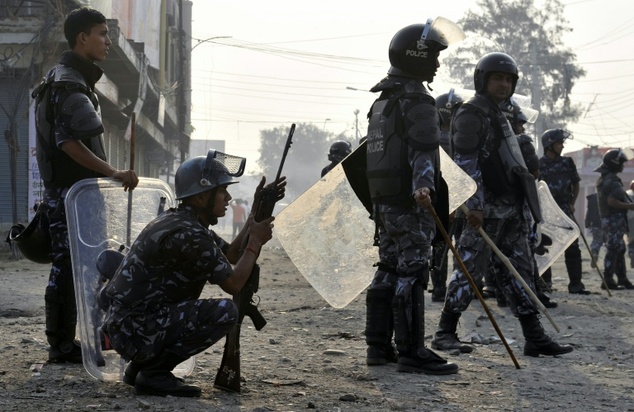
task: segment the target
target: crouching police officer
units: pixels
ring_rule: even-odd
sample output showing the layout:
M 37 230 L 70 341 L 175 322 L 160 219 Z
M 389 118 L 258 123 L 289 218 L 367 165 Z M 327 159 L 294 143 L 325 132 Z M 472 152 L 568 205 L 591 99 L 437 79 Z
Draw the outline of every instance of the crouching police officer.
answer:
M 183 162 L 175 174 L 176 198 L 182 201 L 178 207 L 169 209 L 148 224 L 134 242 L 105 291 L 111 302 L 104 323 L 104 331 L 110 338 L 114 349 L 129 363 L 124 376 L 124 382 L 135 386 L 136 393 L 143 395 L 194 397 L 201 394 L 200 387 L 185 384 L 171 373 L 177 365 L 192 356 L 203 351 L 228 334 L 237 322 L 238 314 L 236 306 L 231 299 L 198 299 L 207 282 L 219 285 L 223 291 L 233 295 L 238 293 L 248 279 L 261 247 L 272 238 L 272 217 L 256 223 L 251 215 L 246 225 L 230 245 L 208 227 L 217 223 L 219 217 L 224 216 L 231 197 L 227 189 L 241 173 L 230 173 L 225 165 L 210 152 L 207 157 L 196 157 Z M 279 199 L 284 195 L 286 182 L 284 177 L 275 188 Z M 264 186 L 264 177 L 255 191 L 256 201 Z M 248 239 L 244 251 L 240 250 L 247 235 Z

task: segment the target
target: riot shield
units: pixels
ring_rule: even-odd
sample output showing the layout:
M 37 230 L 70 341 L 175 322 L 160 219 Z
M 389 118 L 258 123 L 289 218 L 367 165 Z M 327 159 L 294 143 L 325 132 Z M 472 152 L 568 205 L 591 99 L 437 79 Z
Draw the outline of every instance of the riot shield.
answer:
M 110 179 L 84 179 L 71 187 L 65 199 L 70 247 L 78 315 L 78 324 L 84 367 L 91 376 L 103 381 L 118 381 L 122 380 L 126 362 L 113 350 L 109 349 L 100 329 L 103 321 L 104 313 L 98 303 L 98 297 L 103 281 L 97 268 L 98 259 L 104 250 L 115 249 L 127 253 L 131 243 L 145 226 L 163 210 L 175 205 L 175 197 L 170 187 L 159 179 L 141 178 L 138 185 L 130 194 L 122 189 L 120 182 Z M 192 358 L 176 367 L 174 373 L 181 376 L 191 373 L 195 360 Z
M 573 220 L 569 218 L 557 204 L 553 198 L 547 184 L 543 181 L 537 182 L 537 189 L 541 211 L 542 211 L 543 221 L 539 226 L 542 234 L 549 236 L 553 244 L 546 247 L 543 254 L 535 254 L 536 261 L 540 275 L 544 273 L 565 251 L 579 236 L 579 229 Z
M 353 174 L 365 172 L 365 166 L 360 167 L 358 162 L 365 162 L 365 143 L 358 147 L 339 164 L 282 211 L 275 219 L 275 234 L 294 264 L 315 290 L 334 308 L 343 308 L 359 295 L 371 282 L 374 274 L 373 265 L 378 259 L 377 248 L 371 245 L 375 230 L 374 223 L 369 217 L 369 212 L 354 192 L 364 193 L 364 189 L 355 186 L 365 179 L 358 179 L 353 188 L 349 179 L 355 180 L 353 176 L 346 178 L 346 170 Z M 444 152 L 440 149 L 442 174 L 449 188 L 449 208 L 452 212 L 476 191 L 476 183 L 456 165 Z

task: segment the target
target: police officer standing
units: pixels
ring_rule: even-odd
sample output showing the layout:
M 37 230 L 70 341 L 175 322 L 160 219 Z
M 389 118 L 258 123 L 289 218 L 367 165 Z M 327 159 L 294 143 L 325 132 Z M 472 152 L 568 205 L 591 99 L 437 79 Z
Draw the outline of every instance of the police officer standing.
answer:
M 476 193 L 467 201 L 469 212 L 466 217 L 467 222 L 458 242 L 458 252 L 467 270 L 475 277 L 482 277 L 482 270 L 487 269 L 490 255 L 489 249 L 478 231 L 481 227 L 508 258 L 527 284 L 534 290 L 534 262 L 528 238 L 529 231 L 525 208 L 532 205 L 533 214 L 536 193 L 532 193 L 530 189 L 535 187 L 533 178 L 528 171 L 519 152 L 518 141 L 503 111 L 515 90 L 518 79 L 518 67 L 511 57 L 503 53 L 491 53 L 482 57 L 475 66 L 474 77 L 476 95 L 462 105 L 456 112 L 452 120 L 452 139 L 455 162 L 474 179 L 477 185 Z M 518 317 L 526 340 L 524 354 L 530 356 L 565 354 L 573 350 L 572 346 L 561 346 L 546 335 L 538 317 L 538 311 L 528 294 L 508 270 L 500 270 L 497 276 L 497 284 L 505 296 L 514 315 Z M 456 333 L 457 324 L 462 312 L 467 309 L 474 295 L 464 273 L 456 267 L 449 283 L 447 294 L 436 334 L 432 343 L 432 348 L 443 350 L 459 350 L 463 352 L 472 352 L 473 348 L 460 342 Z
M 104 131 L 94 86 L 104 72 L 95 62 L 105 60 L 111 43 L 105 16 L 98 11 L 88 8 L 80 8 L 70 12 L 64 21 L 64 33 L 71 50 L 63 53 L 59 64 L 49 71 L 44 81 L 33 96 L 38 97 L 36 109 L 36 145 L 38 166 L 45 188 L 44 201 L 46 205 L 52 246 L 52 266 L 45 294 L 46 335 L 50 346 L 48 362 L 57 363 L 69 362 L 82 363 L 81 349 L 75 338 L 77 315 L 64 200 L 69 188 L 79 180 L 96 177 L 111 177 L 121 181 L 125 190 L 133 190 L 139 182 L 134 170 L 118 170 L 107 163 L 102 137 Z
M 347 141 L 339 140 L 334 142 L 331 146 L 329 150 L 328 159 L 331 163 L 323 168 L 321 172 L 321 177 L 322 177 L 331 170 L 347 156 L 351 153 L 351 144 Z
M 618 174 L 623 171 L 624 163 L 629 159 L 621 149 L 611 149 L 604 154 L 602 163 L 595 171 L 601 174 L 596 183 L 599 211 L 601 218 L 606 250 L 604 261 L 604 278 L 608 288 L 613 289 L 634 289 L 634 285 L 626 278 L 625 252 L 626 246 L 623 237 L 628 228 L 627 217 L 627 210 L 634 210 L 634 205 L 628 197 Z M 612 278 L 616 274 L 617 282 Z M 601 285 L 604 290 L 605 285 Z
M 262 246 L 272 238 L 272 217 L 256 223 L 251 215 L 246 225 L 230 245 L 208 227 L 217 224 L 218 218 L 224 216 L 231 199 L 227 189 L 241 173 L 232 172 L 210 151 L 209 155 L 192 158 L 182 163 L 175 175 L 175 195 L 181 202 L 178 208 L 169 209 L 150 222 L 138 236 L 105 290 L 111 302 L 104 321 L 104 330 L 111 340 L 113 347 L 129 364 L 125 371 L 124 382 L 134 386 L 137 394 L 143 395 L 193 397 L 200 396 L 200 387 L 185 384 L 171 373 L 179 363 L 203 351 L 225 336 L 234 326 L 238 319 L 237 308 L 231 299 L 199 299 L 206 282 L 219 285 L 227 294 L 235 295 L 242 289 L 249 277 Z M 278 201 L 283 197 L 286 180 L 282 179 L 276 188 Z M 256 190 L 254 205 L 265 183 L 264 177 Z
M 368 345 L 367 365 L 379 365 L 396 361 L 397 357 L 392 346 L 392 331 L 398 352 L 397 371 L 444 375 L 456 373 L 458 368 L 424 346 L 424 294 L 429 278 L 429 263 L 431 256 L 431 243 L 435 233 L 435 224 L 432 216 L 426 209 L 434 199 L 439 177 L 439 157 L 440 121 L 434 100 L 422 82 L 433 82 L 439 63 L 438 56 L 451 42 L 465 37 L 462 30 L 449 20 L 440 17 L 425 24 L 414 24 L 397 31 L 389 46 L 390 69 L 387 76 L 370 90 L 381 93 L 370 109 L 367 139 L 367 177 L 374 210 L 372 217 L 377 227 L 380 263 L 367 293 L 366 341 Z
M 573 158 L 561 155 L 564 145 L 564 141 L 568 138 L 572 139 L 572 135 L 563 129 L 551 129 L 544 132 L 541 138 L 544 154 L 540 159 L 540 179 L 546 182 L 554 199 L 557 204 L 567 216 L 574 220 L 575 204 L 579 191 L 579 183 L 580 179 Z M 569 293 L 586 295 L 590 293 L 582 282 L 582 260 L 578 239 L 573 242 L 566 250 L 564 256 L 569 279 L 568 289 Z M 550 268 L 543 273 L 542 277 L 547 284 L 552 284 L 552 272 Z

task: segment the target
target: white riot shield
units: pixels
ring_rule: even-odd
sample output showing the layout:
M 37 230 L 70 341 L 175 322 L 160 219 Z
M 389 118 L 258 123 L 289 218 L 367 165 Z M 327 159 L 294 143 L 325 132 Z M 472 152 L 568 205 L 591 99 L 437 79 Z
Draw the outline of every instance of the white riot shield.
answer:
M 535 254 L 535 256 L 540 275 L 544 273 L 565 251 L 579 236 L 579 229 L 573 220 L 569 218 L 557 204 L 551 194 L 547 184 L 541 180 L 537 185 L 537 189 L 541 211 L 544 220 L 540 225 L 541 233 L 549 236 L 552 241 L 552 245 L 546 246 L 546 253 L 542 254 Z
M 159 179 L 141 178 L 137 187 L 130 193 L 123 190 L 120 183 L 113 179 L 85 179 L 72 186 L 65 199 L 71 256 L 78 314 L 78 326 L 84 367 L 91 376 L 103 381 L 118 381 L 122 380 L 126 362 L 113 350 L 103 350 L 100 330 L 105 312 L 97 305 L 97 296 L 103 284 L 96 266 L 97 259 L 103 250 L 124 248 L 123 253 L 127 253 L 131 244 L 143 228 L 163 210 L 175 206 L 175 197 L 170 187 Z M 189 374 L 193 369 L 195 360 L 192 358 L 176 367 L 174 373 L 181 376 Z
M 369 217 L 369 213 L 357 197 L 347 178 L 343 166 L 345 160 L 334 168 L 281 212 L 275 219 L 275 233 L 293 263 L 312 286 L 334 308 L 343 308 L 359 295 L 371 283 L 375 271 L 372 266 L 377 260 L 377 248 L 371 245 L 375 229 L 374 223 Z M 476 183 L 446 155 L 444 151 L 440 149 L 442 174 L 449 188 L 449 210 L 453 211 L 475 193 Z M 355 149 L 365 151 L 365 144 Z

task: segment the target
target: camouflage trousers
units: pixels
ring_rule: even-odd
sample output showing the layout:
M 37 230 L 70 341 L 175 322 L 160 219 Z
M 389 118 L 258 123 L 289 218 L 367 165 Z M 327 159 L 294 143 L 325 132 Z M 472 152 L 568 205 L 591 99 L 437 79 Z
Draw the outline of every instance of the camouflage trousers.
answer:
M 591 252 L 596 258 L 599 254 L 601 246 L 603 246 L 604 242 L 603 236 L 603 232 L 601 227 L 590 227 L 589 229 L 592 236 L 592 240 L 590 246 Z
M 602 226 L 606 251 L 604 262 L 604 276 L 611 276 L 615 274 L 618 276 L 625 276 L 626 272 L 625 259 L 626 245 L 623 237 L 627 229 L 627 222 L 624 214 L 615 214 L 602 219 Z
M 228 334 L 237 322 L 238 318 L 238 312 L 235 303 L 230 299 L 199 299 L 161 307 L 154 310 L 147 310 L 141 313 L 129 312 L 121 308 L 115 302 L 110 308 L 103 327 L 110 338 L 113 348 L 127 361 L 144 362 L 155 358 L 165 351 L 185 358 L 190 357 L 205 350 Z
M 70 258 L 70 253 L 67 221 L 63 193 L 66 190 L 58 189 L 48 189 L 45 193 L 44 201 L 47 206 L 47 215 L 49 222 L 49 231 L 52 243 L 52 254 L 51 252 L 52 265 L 49 277 L 48 288 L 61 289 L 65 278 L 68 277 L 72 280 L 72 268 Z
M 403 214 L 391 213 L 379 213 L 379 218 L 377 223 L 379 236 L 379 253 L 380 263 L 369 289 L 395 289 L 398 282 L 398 277 L 405 278 L 420 277 L 426 288 L 429 279 L 428 274 L 429 263 L 432 253 L 431 244 L 435 231 L 433 219 L 430 215 L 421 213 L 411 213 Z
M 488 246 L 477 230 L 466 223 L 459 240 L 457 250 L 467 270 L 474 280 L 484 278 L 485 271 L 490 270 L 489 264 L 495 266 L 495 276 L 499 289 L 504 295 L 514 316 L 537 314 L 538 311 L 520 282 L 515 278 Z M 494 242 L 499 249 L 509 260 L 529 287 L 535 292 L 534 278 L 533 274 L 534 262 L 528 238 L 528 227 L 524 219 L 519 215 L 506 218 L 485 218 L 482 226 L 485 232 Z M 444 307 L 445 311 L 452 313 L 460 313 L 466 310 L 473 299 L 474 294 L 466 277 L 456 262 L 453 273 L 449 283 Z

